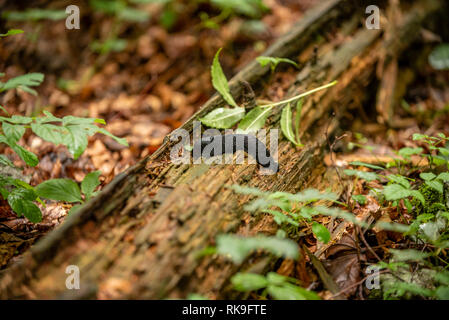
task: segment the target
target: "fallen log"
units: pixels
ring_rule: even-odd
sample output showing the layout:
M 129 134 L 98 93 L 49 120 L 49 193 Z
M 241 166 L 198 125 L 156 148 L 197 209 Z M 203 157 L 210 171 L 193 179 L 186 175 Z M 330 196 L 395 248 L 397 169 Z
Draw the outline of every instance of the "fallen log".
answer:
M 308 12 L 291 31 L 267 50 L 266 56 L 298 58 L 302 65 L 285 96 L 289 97 L 337 79 L 339 83 L 330 89 L 316 93 L 304 102 L 301 124 L 303 148 L 295 148 L 287 141 L 281 140 L 278 147 L 280 171 L 275 175 L 259 175 L 257 165 L 177 165 L 167 161 L 173 143 L 168 137 L 155 153 L 115 178 L 101 193 L 36 244 L 21 260 L 3 272 L 0 277 L 0 298 L 55 299 L 103 298 L 140 299 L 184 298 L 190 293 L 197 293 L 215 299 L 236 297 L 229 285 L 229 278 L 238 271 L 249 269 L 260 272 L 268 269 L 277 260 L 267 255 L 256 255 L 238 266 L 216 255 L 199 257 L 198 253 L 214 243 L 216 235 L 223 233 L 250 235 L 259 233 L 274 234 L 277 229 L 271 218 L 263 213 L 255 215 L 244 211 L 242 207 L 249 197 L 236 194 L 226 186 L 237 184 L 257 187 L 263 190 L 296 192 L 308 186 L 322 187 L 328 184 L 339 192 L 340 183 L 322 179 L 326 172 L 322 159 L 330 138 L 341 130 L 340 121 L 346 111 L 361 108 L 364 100 L 372 95 L 367 88 L 375 80 L 377 63 L 388 57 L 399 57 L 417 37 L 422 24 L 436 13 L 442 4 L 442 0 L 411 0 L 403 9 L 401 21 L 395 25 L 394 34 L 385 39 L 381 30 L 364 29 L 364 7 L 358 1 L 328 0 Z M 269 67 L 262 68 L 255 60 L 230 81 L 230 89 L 236 100 L 241 99 L 244 88 L 238 83 L 243 80 L 251 84 L 258 96 L 262 95 Z M 216 94 L 181 128 L 191 131 L 193 121 L 226 103 Z M 75 264 L 80 270 L 81 290 L 66 290 L 66 267 Z M 278 129 L 280 115 L 276 110 L 268 127 Z M 329 174 L 331 180 L 336 180 L 335 175 Z

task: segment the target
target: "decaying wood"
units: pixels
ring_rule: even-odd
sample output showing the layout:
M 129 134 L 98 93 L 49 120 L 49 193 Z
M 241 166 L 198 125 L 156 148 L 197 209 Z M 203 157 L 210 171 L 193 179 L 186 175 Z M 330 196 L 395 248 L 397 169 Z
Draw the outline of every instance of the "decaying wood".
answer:
M 403 18 L 396 31 L 400 41 L 383 39 L 381 30 L 368 30 L 361 27 L 365 15 L 359 1 L 329 0 L 307 13 L 295 27 L 263 55 L 281 57 L 298 57 L 303 64 L 286 96 L 291 96 L 334 80 L 340 81 L 335 87 L 315 94 L 305 101 L 301 124 L 303 148 L 296 148 L 282 139 L 279 144 L 279 156 L 280 172 L 275 175 L 259 175 L 257 165 L 175 165 L 166 161 L 171 146 L 168 138 L 156 153 L 120 175 L 82 209 L 68 218 L 63 224 L 40 241 L 17 263 L 3 272 L 0 279 L 0 298 L 184 298 L 190 293 L 202 294 L 210 298 L 234 297 L 229 285 L 229 278 L 240 269 L 262 272 L 276 261 L 264 254 L 256 254 L 239 267 L 218 256 L 198 256 L 203 249 L 214 244 L 215 236 L 221 233 L 235 233 L 252 236 L 257 233 L 274 234 L 277 229 L 269 215 L 244 212 L 242 206 L 249 198 L 235 193 L 226 187 L 236 183 L 273 191 L 278 190 L 295 192 L 309 186 L 324 187 L 326 183 L 339 188 L 339 183 L 327 182 L 322 178 L 325 172 L 322 159 L 327 143 L 326 136 L 332 137 L 338 131 L 340 119 L 347 110 L 356 109 L 367 95 L 367 87 L 375 77 L 376 65 L 380 58 L 378 53 L 385 50 L 393 56 L 399 56 L 419 34 L 419 27 L 441 6 L 442 0 L 417 0 L 402 12 Z M 239 98 L 243 92 L 239 81 L 248 81 L 258 95 L 263 89 L 264 77 L 269 71 L 269 67 L 263 68 L 254 62 L 233 78 L 230 85 L 233 96 Z M 81 290 L 66 290 L 67 265 L 76 265 L 80 268 Z M 193 121 L 225 103 L 216 95 L 181 128 L 191 130 Z M 270 126 L 278 128 L 280 106 L 272 118 Z M 338 35 L 334 41 L 324 42 L 322 35 L 332 32 Z M 312 59 L 315 46 L 319 46 L 317 63 L 306 63 Z

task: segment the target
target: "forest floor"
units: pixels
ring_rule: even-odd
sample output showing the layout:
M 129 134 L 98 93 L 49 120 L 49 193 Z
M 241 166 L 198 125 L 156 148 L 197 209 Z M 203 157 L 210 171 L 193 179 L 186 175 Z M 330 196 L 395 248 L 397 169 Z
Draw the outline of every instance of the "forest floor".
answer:
M 107 136 L 98 135 L 91 137 L 86 152 L 75 162 L 64 147 L 51 144 L 32 134 L 25 134 L 22 142 L 40 158 L 39 166 L 27 167 L 24 173 L 29 176 L 31 185 L 36 185 L 50 178 L 70 178 L 80 183 L 89 172 L 101 170 L 101 188 L 109 183 L 114 177 L 146 156 L 156 151 L 166 135 L 186 121 L 214 92 L 210 77 L 210 65 L 218 48 L 224 48 L 220 60 L 225 73 L 229 78 L 258 56 L 276 39 L 290 28 L 317 0 L 285 1 L 265 0 L 268 9 L 258 21 L 233 12 L 226 18 L 213 6 L 179 3 L 171 9 L 172 20 L 168 20 L 165 5 L 146 5 L 145 9 L 152 18 L 145 22 L 117 21 L 117 17 L 94 9 L 84 2 L 80 6 L 82 14 L 81 30 L 64 30 L 64 20 L 1 21 L 0 28 L 21 28 L 25 33 L 0 40 L 0 69 L 7 79 L 29 72 L 40 72 L 46 75 L 43 84 L 36 89 L 38 97 L 15 89 L 0 96 L 0 103 L 11 114 L 34 116 L 46 109 L 59 117 L 71 115 L 106 119 L 106 130 L 129 141 L 129 148 L 122 146 Z M 427 148 L 421 141 L 413 141 L 413 134 L 420 133 L 432 136 L 442 133 L 449 137 L 449 73 L 433 70 L 428 64 L 424 64 L 408 84 L 399 109 L 395 113 L 395 126 L 391 127 L 378 121 L 374 103 L 367 110 L 348 111 L 343 118 L 348 130 L 336 140 L 325 159 L 326 165 L 335 169 L 347 188 L 341 197 L 358 217 L 370 212 L 376 212 L 388 221 L 407 222 L 407 203 L 401 202 L 398 208 L 386 207 L 369 193 L 380 186 L 379 181 L 366 181 L 362 178 L 347 177 L 343 172 L 352 162 L 357 161 L 383 167 L 379 174 L 389 171 L 383 165 L 394 162 L 401 148 Z M 336 247 L 326 253 L 326 267 L 346 294 L 363 298 L 363 292 L 356 292 L 361 280 L 361 265 L 367 261 L 383 260 L 382 252 L 388 248 L 407 247 L 407 240 L 395 233 L 371 231 L 364 236 L 352 231 L 338 238 Z M 52 203 L 43 208 L 43 222 L 34 224 L 16 216 L 4 199 L 0 201 L 0 244 L 15 243 L 10 247 L 4 246 L 0 251 L 0 268 L 8 267 L 37 240 L 64 220 L 71 205 Z M 268 100 L 275 101 L 282 99 L 293 77 L 287 66 L 282 72 L 276 73 L 264 93 Z M 300 267 L 286 260 L 279 268 L 277 273 L 300 278 L 304 287 L 312 287 L 316 277 L 299 271 Z M 8 148 L 1 145 L 0 153 L 7 155 L 18 166 L 23 166 L 20 158 Z M 409 178 L 417 177 L 421 171 L 413 164 L 402 173 Z M 313 236 L 307 239 L 309 251 L 324 250 Z M 24 9 L 19 6 L 4 4 L 8 10 Z M 365 195 L 364 200 L 354 200 L 353 195 Z M 436 35 L 426 33 L 427 38 L 435 40 Z M 366 244 L 374 242 L 369 238 L 375 239 L 375 249 Z M 105 46 L 104 41 L 110 41 L 112 49 Z M 359 242 L 366 249 L 361 252 Z M 322 298 L 331 298 L 327 292 Z

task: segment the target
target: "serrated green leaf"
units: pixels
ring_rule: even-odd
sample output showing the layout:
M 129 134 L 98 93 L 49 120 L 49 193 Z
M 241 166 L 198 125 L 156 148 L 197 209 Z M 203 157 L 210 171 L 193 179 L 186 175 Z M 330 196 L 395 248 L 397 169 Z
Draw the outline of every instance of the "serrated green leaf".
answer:
M 28 74 L 27 74 L 16 77 L 9 80 L 0 87 L 0 92 L 12 89 L 19 88 L 25 91 L 29 92 L 33 94 L 37 93 L 29 87 L 34 86 L 39 86 L 42 82 L 44 79 L 44 75 L 41 73 L 30 73 Z
M 24 134 L 26 130 L 24 126 L 11 124 L 7 122 L 2 122 L 2 128 L 3 132 L 7 138 L 9 140 L 13 142 L 13 143 L 17 143 L 21 138 Z
M 59 126 L 51 124 L 45 123 L 32 123 L 31 126 L 32 131 L 38 136 L 44 140 L 52 143 L 56 145 L 63 144 L 64 140 L 64 136 L 68 136 L 69 132 L 66 128 Z
M 385 187 L 383 191 L 384 197 L 385 195 L 386 200 L 390 201 L 399 200 L 410 196 L 411 195 L 410 190 L 407 189 L 403 186 L 399 184 L 390 184 Z
M 443 185 L 440 181 L 434 180 L 432 181 L 425 181 L 425 184 L 429 186 L 433 189 L 442 194 L 444 190 L 443 189 Z
M 231 278 L 231 282 L 236 290 L 244 292 L 255 291 L 264 288 L 268 285 L 268 282 L 264 276 L 252 273 L 237 273 Z
M 436 175 L 430 172 L 428 173 L 420 173 L 420 176 L 423 180 L 428 181 L 433 180 L 436 176 Z
M 33 167 L 37 165 L 39 162 L 38 157 L 33 153 L 27 150 L 21 146 L 17 144 L 10 144 L 10 146 L 19 156 L 26 164 Z
M 292 114 L 290 106 L 290 104 L 287 105 L 287 106 L 283 108 L 281 115 L 281 121 L 280 119 L 281 129 L 285 137 L 291 142 L 295 145 L 297 145 L 292 126 Z
M 101 174 L 101 171 L 95 171 L 86 175 L 81 184 L 81 190 L 85 195 L 87 200 L 93 195 L 94 191 L 100 184 L 99 178 Z
M 235 101 L 230 92 L 228 82 L 224 74 L 219 61 L 219 55 L 222 49 L 220 48 L 217 52 L 214 58 L 211 70 L 212 83 L 214 87 L 222 96 L 225 101 L 231 106 L 238 107 Z
M 214 128 L 221 129 L 227 129 L 232 127 L 244 117 L 245 113 L 245 109 L 238 107 L 233 109 L 225 108 L 219 108 L 215 109 L 204 117 L 199 119 L 204 125 Z
M 79 158 L 80 155 L 84 152 L 87 147 L 88 143 L 88 138 L 86 130 L 80 126 L 76 125 L 70 125 L 65 127 L 68 131 L 71 138 L 70 143 L 66 144 L 69 151 L 73 156 L 75 160 Z
M 53 180 L 48 180 L 40 184 L 35 188 L 37 193 L 40 197 L 49 199 L 53 200 L 71 202 L 82 202 L 82 199 L 79 187 L 77 183 L 69 179 L 51 179 Z
M 247 113 L 243 119 L 239 123 L 237 131 L 239 133 L 244 133 L 255 132 L 263 127 L 272 110 L 271 108 L 267 108 L 263 109 L 258 106 Z

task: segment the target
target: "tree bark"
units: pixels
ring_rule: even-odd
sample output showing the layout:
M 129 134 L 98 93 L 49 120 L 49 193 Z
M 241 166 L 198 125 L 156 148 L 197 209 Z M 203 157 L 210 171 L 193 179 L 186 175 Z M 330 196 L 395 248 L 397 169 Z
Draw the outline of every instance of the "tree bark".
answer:
M 301 66 L 287 93 L 288 97 L 338 79 L 338 84 L 330 89 L 316 93 L 305 100 L 301 125 L 303 148 L 296 148 L 284 139 L 278 141 L 280 171 L 275 175 L 259 175 L 257 165 L 176 165 L 167 161 L 172 144 L 168 138 L 158 151 L 114 179 L 98 196 L 87 203 L 83 209 L 68 217 L 64 223 L 38 242 L 20 261 L 3 272 L 0 278 L 0 298 L 53 299 L 100 298 L 141 299 L 184 298 L 190 293 L 197 293 L 215 299 L 235 297 L 229 285 L 229 278 L 238 271 L 250 269 L 257 272 L 265 271 L 277 260 L 268 255 L 256 254 L 242 264 L 237 266 L 216 255 L 199 257 L 198 253 L 214 243 L 216 235 L 223 233 L 250 235 L 259 233 L 274 234 L 277 227 L 268 215 L 244 212 L 243 205 L 250 197 L 236 194 L 226 186 L 237 184 L 257 187 L 263 190 L 296 192 L 308 186 L 321 187 L 330 185 L 338 192 L 342 188 L 334 172 L 328 173 L 322 163 L 323 154 L 329 143 L 328 137 L 334 136 L 341 130 L 340 121 L 346 111 L 362 108 L 362 101 L 373 96 L 368 87 L 375 79 L 377 63 L 391 57 L 398 57 L 417 38 L 422 24 L 444 4 L 442 0 L 411 0 L 403 10 L 402 18 L 395 27 L 395 35 L 384 39 L 381 30 L 369 30 L 364 27 L 364 8 L 359 1 L 329 0 L 308 12 L 291 31 L 270 47 L 264 56 L 299 58 Z M 230 81 L 231 93 L 239 100 L 242 95 L 241 79 L 249 82 L 258 95 L 262 94 L 269 69 L 253 61 Z M 225 104 L 220 96 L 214 95 L 182 128 L 191 131 L 194 120 Z M 65 282 L 68 275 L 64 272 L 69 264 L 80 268 L 81 290 L 67 290 Z M 272 117 L 268 127 L 278 129 L 281 105 Z M 318 60 L 314 56 L 314 47 L 318 48 Z M 324 41 L 331 34 L 330 41 Z

